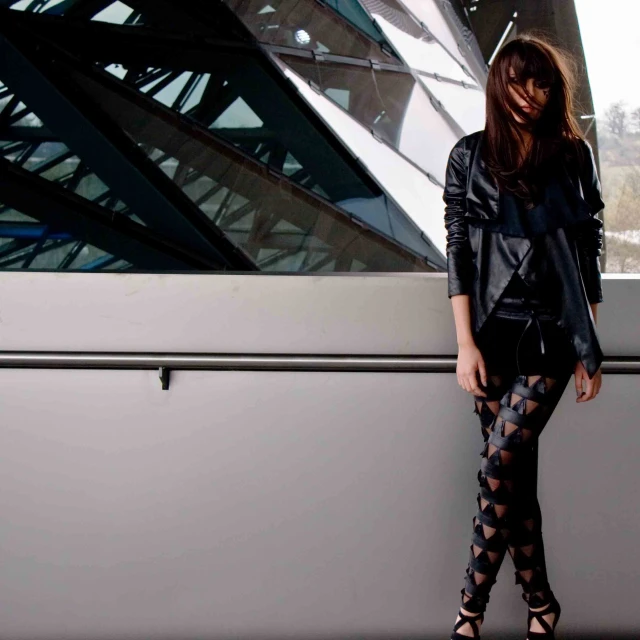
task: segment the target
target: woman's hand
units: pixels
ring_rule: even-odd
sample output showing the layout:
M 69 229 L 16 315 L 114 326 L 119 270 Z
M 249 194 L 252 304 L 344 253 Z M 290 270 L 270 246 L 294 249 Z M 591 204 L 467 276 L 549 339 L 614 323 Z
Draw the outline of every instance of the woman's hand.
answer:
M 483 386 L 487 387 L 487 379 L 485 363 L 480 351 L 474 342 L 470 342 L 459 347 L 456 372 L 459 385 L 465 390 L 475 395 L 485 397 L 488 395 L 478 387 L 477 373 L 480 373 L 481 382 Z
M 585 368 L 581 361 L 578 360 L 574 371 L 577 396 L 576 402 L 585 402 L 594 398 L 600 390 L 602 382 L 602 372 L 600 368 L 594 375 L 592 379 L 589 378 Z M 583 389 L 583 381 L 586 386 L 586 393 Z

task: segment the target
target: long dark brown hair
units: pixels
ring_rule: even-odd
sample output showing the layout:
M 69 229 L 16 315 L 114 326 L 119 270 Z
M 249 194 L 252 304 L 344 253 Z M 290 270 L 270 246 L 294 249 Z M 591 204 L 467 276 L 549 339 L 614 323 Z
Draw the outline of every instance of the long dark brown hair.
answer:
M 583 137 L 574 115 L 575 72 L 573 58 L 537 35 L 522 34 L 503 46 L 497 54 L 489 70 L 486 94 L 486 121 L 482 158 L 501 189 L 510 191 L 523 198 L 527 207 L 533 206 L 539 199 L 544 178 L 544 169 L 550 166 L 549 160 L 556 157 L 576 155 L 580 153 L 577 141 Z M 541 87 L 549 90 L 549 98 L 538 119 L 521 109 L 509 91 L 510 69 L 515 73 L 516 89 L 531 106 L 542 107 L 525 88 L 528 79 L 533 78 Z M 530 152 L 523 158 L 519 149 L 524 141 L 522 132 L 523 127 L 532 133 Z M 522 118 L 523 124 L 516 123 L 512 111 Z

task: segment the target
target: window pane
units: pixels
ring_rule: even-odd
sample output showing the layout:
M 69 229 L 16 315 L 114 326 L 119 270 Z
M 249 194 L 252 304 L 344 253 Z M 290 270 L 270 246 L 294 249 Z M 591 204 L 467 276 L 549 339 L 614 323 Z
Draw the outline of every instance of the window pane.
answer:
M 368 224 L 423 256 L 432 256 L 433 248 L 421 237 L 420 230 L 403 211 L 397 208 L 365 174 L 358 171 L 330 143 L 331 131 L 323 131 L 308 118 L 255 59 L 238 54 L 232 55 L 219 54 L 208 72 L 198 72 L 152 68 L 138 78 L 134 73 L 126 77 L 128 84 L 172 109 L 180 111 L 248 155 L 307 189 L 330 201 L 347 212 L 354 213 Z M 366 96 L 359 95 L 360 88 L 354 84 L 353 98 L 346 93 L 346 82 L 353 78 L 362 79 L 360 68 L 350 76 L 336 70 L 333 95 L 360 109 L 374 109 L 368 113 L 378 115 L 373 105 L 366 106 Z M 399 132 L 393 133 L 392 122 L 386 130 L 381 127 L 381 131 L 397 136 L 399 145 L 404 140 Z M 415 85 L 411 75 L 397 73 L 392 76 L 399 76 Z M 439 155 L 422 149 L 419 153 L 426 158 Z M 455 141 L 453 134 L 449 131 L 449 148 Z M 427 109 L 436 112 L 423 94 Z M 434 170 L 442 164 L 440 160 L 430 164 Z M 437 136 L 448 129 L 439 125 Z M 406 85 L 399 89 L 406 92 Z M 392 104 L 396 97 L 390 96 Z
M 444 255 L 445 247 L 445 231 L 443 221 L 442 187 L 431 182 L 427 176 L 398 155 L 395 151 L 376 141 L 370 133 L 322 95 L 316 93 L 292 71 L 285 69 L 285 73 L 294 81 L 300 92 L 337 133 L 358 157 L 362 158 L 368 169 L 385 189 L 387 193 L 393 194 L 398 204 L 424 232 L 429 239 Z M 446 159 L 451 147 L 439 146 L 433 144 L 433 152 Z M 344 208 L 347 203 L 340 203 Z
M 584 128 L 597 133 L 597 149 L 605 209 L 601 216 L 604 221 L 605 244 L 601 264 L 603 271 L 614 273 L 640 273 L 640 137 L 640 88 L 633 74 L 634 62 L 640 54 L 637 26 L 640 15 L 640 5 L 622 0 L 609 0 L 603 12 L 603 6 L 581 0 L 576 0 L 576 9 L 587 66 L 588 77 L 594 108 L 593 113 L 585 112 L 584 108 L 579 112 Z

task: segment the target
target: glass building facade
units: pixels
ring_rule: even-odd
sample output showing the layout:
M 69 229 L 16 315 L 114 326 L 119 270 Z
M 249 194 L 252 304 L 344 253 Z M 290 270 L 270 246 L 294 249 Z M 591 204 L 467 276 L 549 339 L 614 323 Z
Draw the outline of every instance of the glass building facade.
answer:
M 0 0 L 0 268 L 7 270 L 220 271 L 312 272 L 321 271 L 446 271 L 442 192 L 447 155 L 458 138 L 483 127 L 486 65 L 461 9 L 443 0 L 184 0 L 180 2 L 133 0 Z

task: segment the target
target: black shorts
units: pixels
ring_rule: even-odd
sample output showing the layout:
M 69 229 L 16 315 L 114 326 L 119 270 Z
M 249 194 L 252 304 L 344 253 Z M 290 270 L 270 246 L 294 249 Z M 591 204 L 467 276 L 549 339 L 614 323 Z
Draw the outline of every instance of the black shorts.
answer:
M 484 358 L 488 375 L 543 375 L 551 377 L 574 372 L 577 361 L 577 355 L 566 331 L 558 324 L 557 315 L 547 309 L 533 307 L 522 302 L 518 305 L 508 305 L 498 304 L 486 320 L 476 338 L 476 343 Z M 542 352 L 541 337 L 544 345 L 544 353 Z M 535 317 L 531 313 L 533 308 Z

